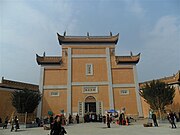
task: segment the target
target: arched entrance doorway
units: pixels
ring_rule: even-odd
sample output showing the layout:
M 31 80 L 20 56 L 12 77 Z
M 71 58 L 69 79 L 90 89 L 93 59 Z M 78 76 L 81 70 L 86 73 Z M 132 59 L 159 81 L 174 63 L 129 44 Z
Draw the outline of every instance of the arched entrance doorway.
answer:
M 85 103 L 85 113 L 96 113 L 96 99 L 92 96 L 88 96 L 87 98 L 86 96 Z

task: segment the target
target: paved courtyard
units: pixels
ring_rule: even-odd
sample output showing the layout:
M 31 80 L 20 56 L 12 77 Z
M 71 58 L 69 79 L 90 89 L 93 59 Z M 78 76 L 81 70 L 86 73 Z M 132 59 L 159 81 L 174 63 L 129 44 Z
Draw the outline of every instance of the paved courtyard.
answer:
M 106 125 L 102 123 L 84 123 L 80 124 L 75 124 L 67 126 L 65 126 L 66 132 L 67 130 L 68 135 L 179 135 L 180 133 L 180 123 L 177 123 L 177 128 L 175 129 L 171 129 L 169 124 L 167 123 L 160 124 L 160 126 L 158 127 L 143 127 L 141 123 L 135 123 L 131 125 L 127 126 L 120 126 L 115 124 L 111 124 L 111 128 L 110 129 L 106 127 Z M 3 130 L 1 126 L 0 128 L 0 135 L 48 135 L 50 131 L 48 130 L 44 130 L 42 127 L 38 128 L 21 128 L 19 131 L 15 132 L 10 132 L 10 129 L 5 129 Z

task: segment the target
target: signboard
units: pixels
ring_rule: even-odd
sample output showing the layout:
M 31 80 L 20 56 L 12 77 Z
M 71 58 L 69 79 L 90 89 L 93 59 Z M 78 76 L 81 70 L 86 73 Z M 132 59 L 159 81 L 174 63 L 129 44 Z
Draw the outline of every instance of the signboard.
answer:
M 98 93 L 98 87 L 96 86 L 84 86 L 83 89 L 83 93 Z

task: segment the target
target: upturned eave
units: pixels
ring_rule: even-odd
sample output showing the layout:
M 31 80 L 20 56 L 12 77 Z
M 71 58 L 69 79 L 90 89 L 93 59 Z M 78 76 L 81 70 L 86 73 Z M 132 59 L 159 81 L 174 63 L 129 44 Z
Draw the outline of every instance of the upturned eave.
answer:
M 37 53 L 36 55 L 36 60 L 39 66 L 40 65 L 61 65 L 62 63 L 62 58 L 57 56 L 39 56 Z
M 58 33 L 57 32 L 58 40 L 60 45 L 65 44 L 76 44 L 89 43 L 91 44 L 96 43 L 100 44 L 101 43 L 110 43 L 117 44 L 119 36 L 119 32 L 118 34 L 113 36 L 114 35 L 106 36 L 65 36 L 61 35 Z
M 116 56 L 116 63 L 119 64 L 128 63 L 132 63 L 137 64 L 139 62 L 140 58 L 140 52 L 139 54 L 130 56 Z

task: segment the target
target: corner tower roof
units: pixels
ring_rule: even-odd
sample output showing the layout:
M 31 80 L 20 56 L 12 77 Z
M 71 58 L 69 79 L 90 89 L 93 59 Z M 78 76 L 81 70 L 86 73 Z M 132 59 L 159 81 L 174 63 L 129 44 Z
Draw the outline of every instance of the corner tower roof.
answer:
M 136 55 L 126 56 L 116 56 L 116 62 L 117 64 L 126 63 L 133 63 L 137 64 L 139 62 L 140 58 L 140 53 Z
M 39 66 L 40 65 L 46 65 L 50 64 L 57 65 L 61 65 L 62 63 L 62 57 L 54 56 L 48 56 L 50 57 L 46 56 L 40 56 L 36 54 L 36 60 Z
M 66 36 L 64 33 L 64 36 L 57 33 L 58 38 L 59 42 L 60 45 L 65 44 L 71 43 L 75 44 L 88 43 L 112 43 L 117 44 L 119 36 L 119 32 L 118 34 L 113 36 L 111 33 L 110 36 L 89 36 L 89 33 L 87 33 L 87 36 Z

